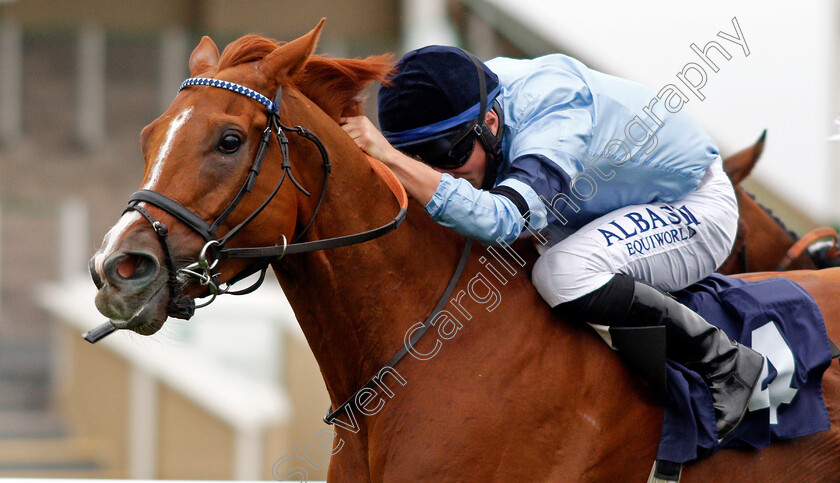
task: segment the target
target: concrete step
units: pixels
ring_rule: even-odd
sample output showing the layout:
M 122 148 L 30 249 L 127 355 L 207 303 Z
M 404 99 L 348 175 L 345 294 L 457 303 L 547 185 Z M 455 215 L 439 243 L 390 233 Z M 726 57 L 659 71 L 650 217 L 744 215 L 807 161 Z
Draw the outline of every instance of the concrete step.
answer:
M 92 478 L 115 477 L 107 465 L 107 447 L 99 441 L 75 438 L 47 438 L 45 439 L 12 439 L 0 440 L 0 477 Z
M 50 387 L 46 384 L 41 384 L 26 380 L 20 380 L 0 379 L 0 411 L 13 410 L 42 410 L 47 408 L 50 403 Z
M 27 439 L 65 438 L 68 434 L 68 425 L 63 415 L 53 410 L 5 410 L 0 412 L 0 440 Z
M 37 383 L 45 384 L 49 382 L 49 376 L 51 360 L 50 347 L 48 343 L 28 343 L 24 344 L 0 339 L 0 379 L 21 380 L 30 380 Z

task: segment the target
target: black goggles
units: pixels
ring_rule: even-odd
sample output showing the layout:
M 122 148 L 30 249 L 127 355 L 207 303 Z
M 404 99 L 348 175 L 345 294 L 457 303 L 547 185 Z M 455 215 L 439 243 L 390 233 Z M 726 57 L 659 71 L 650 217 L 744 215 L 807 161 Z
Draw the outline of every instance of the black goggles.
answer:
M 413 145 L 405 146 L 400 149 L 412 156 L 416 156 L 425 163 L 440 169 L 456 169 L 466 164 L 474 150 L 477 138 L 476 128 L 477 122 L 473 121 L 460 131 L 452 135 L 431 140 Z

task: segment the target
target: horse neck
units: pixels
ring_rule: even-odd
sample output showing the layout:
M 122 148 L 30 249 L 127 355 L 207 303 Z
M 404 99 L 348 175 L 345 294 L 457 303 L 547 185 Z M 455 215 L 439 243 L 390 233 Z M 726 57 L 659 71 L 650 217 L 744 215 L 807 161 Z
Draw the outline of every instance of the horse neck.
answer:
M 798 239 L 795 233 L 788 229 L 780 219 L 773 215 L 771 211 L 760 204 L 745 190 L 741 186 L 736 186 L 736 195 L 738 199 L 740 216 L 744 222 L 746 234 L 744 242 L 746 246 L 747 266 L 748 271 L 774 271 L 789 249 Z M 816 268 L 809 256 L 804 256 L 792 263 L 790 268 Z
M 405 222 L 395 231 L 375 240 L 347 247 L 320 251 L 289 257 L 274 268 L 320 367 L 333 403 L 340 403 L 362 385 L 386 363 L 403 344 L 403 336 L 410 326 L 428 316 L 452 273 L 458 257 L 458 237 L 434 223 L 417 203 L 412 201 Z M 317 240 L 366 231 L 385 224 L 394 218 L 399 209 L 395 196 L 380 177 L 372 172 L 367 159 L 343 131 L 331 121 L 312 129 L 326 145 L 334 160 L 323 204 L 305 240 Z M 323 177 L 322 171 L 295 172 L 310 186 L 317 186 L 310 198 L 302 197 L 299 206 L 299 219 L 306 221 L 311 215 Z

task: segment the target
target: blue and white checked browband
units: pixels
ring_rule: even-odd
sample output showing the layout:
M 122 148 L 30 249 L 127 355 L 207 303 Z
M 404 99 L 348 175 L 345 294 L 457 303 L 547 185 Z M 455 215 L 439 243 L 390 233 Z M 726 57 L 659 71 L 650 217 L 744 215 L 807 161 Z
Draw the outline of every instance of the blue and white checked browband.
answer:
M 229 90 L 246 96 L 255 100 L 265 106 L 271 113 L 277 113 L 278 107 L 272 100 L 250 88 L 231 82 L 209 78 L 196 77 L 186 79 L 180 86 L 178 92 L 188 86 L 197 85 L 217 87 Z

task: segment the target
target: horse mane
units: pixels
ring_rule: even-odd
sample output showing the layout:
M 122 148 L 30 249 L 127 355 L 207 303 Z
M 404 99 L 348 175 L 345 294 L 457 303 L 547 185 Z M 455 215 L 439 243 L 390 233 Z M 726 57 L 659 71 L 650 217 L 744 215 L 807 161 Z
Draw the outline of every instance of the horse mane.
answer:
M 390 53 L 361 59 L 328 58 L 320 55 L 311 56 L 304 68 L 293 80 L 299 90 L 335 120 L 341 117 L 361 115 L 364 98 L 359 96 L 373 81 L 385 82 L 393 66 L 393 57 Z
M 374 81 L 384 82 L 393 67 L 393 57 L 390 53 L 361 59 L 328 58 L 322 55 L 314 55 L 309 58 L 302 71 L 290 79 L 298 89 L 336 121 L 341 117 L 361 115 L 363 98 L 359 94 Z M 256 35 L 246 35 L 231 43 L 224 49 L 217 67 L 219 71 L 242 64 L 261 60 L 284 43 Z

